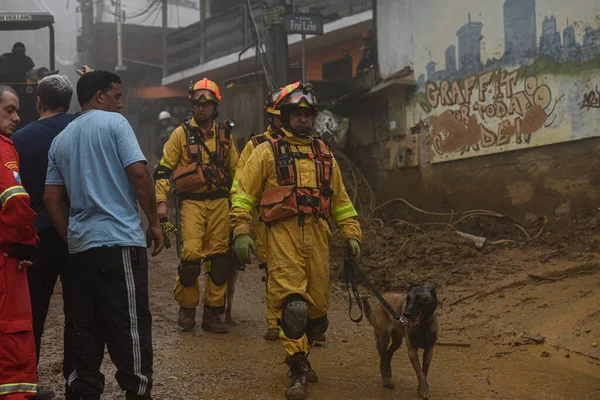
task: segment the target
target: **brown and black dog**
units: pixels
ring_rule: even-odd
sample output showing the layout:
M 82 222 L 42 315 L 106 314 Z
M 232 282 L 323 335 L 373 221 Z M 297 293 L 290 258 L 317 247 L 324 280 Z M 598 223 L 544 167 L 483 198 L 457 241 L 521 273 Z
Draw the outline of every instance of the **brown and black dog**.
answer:
M 383 295 L 384 299 L 390 304 L 397 314 L 403 316 L 407 321 L 406 325 L 399 324 L 379 301 L 372 308 L 366 298 L 363 302 L 366 318 L 373 327 L 377 343 L 377 347 L 380 357 L 380 370 L 384 387 L 392 389 L 395 387 L 391 382 L 391 360 L 394 353 L 401 345 L 403 338 L 406 338 L 406 343 L 409 359 L 416 373 L 418 381 L 418 396 L 424 399 L 430 399 L 430 391 L 427 377 L 433 354 L 433 349 L 438 337 L 438 328 L 436 316 L 437 302 L 436 290 L 439 285 L 435 284 L 431 287 L 426 287 L 419 285 L 411 285 L 406 296 L 402 294 L 390 292 Z M 421 369 L 417 353 L 418 349 L 424 349 L 423 356 L 423 365 Z

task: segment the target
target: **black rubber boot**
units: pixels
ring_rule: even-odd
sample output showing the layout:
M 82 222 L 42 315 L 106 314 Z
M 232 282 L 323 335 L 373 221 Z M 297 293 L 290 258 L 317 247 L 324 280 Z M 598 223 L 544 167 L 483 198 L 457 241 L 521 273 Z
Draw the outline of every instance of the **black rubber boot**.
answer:
M 212 307 L 204 305 L 202 329 L 208 332 L 216 334 L 224 334 L 229 332 L 229 326 L 221 321 L 220 316 L 222 313 L 222 307 Z
M 51 400 L 55 398 L 55 394 L 53 391 L 49 390 L 41 389 L 38 387 L 36 394 L 33 399 L 36 400 Z
M 188 308 L 180 307 L 178 319 L 178 325 L 182 330 L 187 331 L 191 330 L 196 326 L 195 315 L 196 311 L 195 308 L 190 309 Z
M 279 339 L 280 338 L 279 333 L 279 328 L 268 328 L 264 336 L 264 339 L 268 341 L 274 341 Z
M 289 373 L 290 379 L 290 384 L 285 390 L 285 396 L 287 400 L 304 400 L 307 396 L 307 383 L 308 373 L 310 369 L 310 365 L 306 356 L 303 352 L 299 352 L 288 358 L 287 362 L 290 369 Z

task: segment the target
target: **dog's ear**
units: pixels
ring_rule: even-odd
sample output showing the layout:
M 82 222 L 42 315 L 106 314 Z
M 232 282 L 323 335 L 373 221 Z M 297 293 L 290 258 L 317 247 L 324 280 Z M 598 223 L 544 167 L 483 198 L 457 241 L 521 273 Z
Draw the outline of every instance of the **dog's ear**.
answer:
M 431 292 L 435 292 L 438 288 L 439 286 L 437 282 L 433 284 L 434 285 L 429 288 L 429 289 Z
M 414 282 L 410 284 L 408 290 L 409 291 L 414 288 L 417 287 L 421 287 L 422 285 L 418 283 L 414 283 Z

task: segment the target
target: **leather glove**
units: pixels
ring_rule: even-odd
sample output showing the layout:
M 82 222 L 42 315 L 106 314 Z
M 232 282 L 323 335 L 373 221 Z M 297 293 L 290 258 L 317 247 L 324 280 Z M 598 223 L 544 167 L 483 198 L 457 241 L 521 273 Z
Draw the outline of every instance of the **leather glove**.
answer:
M 256 254 L 256 247 L 252 238 L 248 235 L 240 235 L 235 240 L 235 247 L 234 249 L 237 256 L 243 263 L 248 264 L 250 263 L 250 252 Z
M 360 244 L 358 240 L 354 238 L 350 238 L 347 243 L 348 243 L 352 257 L 355 261 L 358 261 L 361 253 Z
M 36 245 L 14 244 L 9 248 L 11 249 L 7 253 L 8 257 L 16 258 L 20 261 L 32 261 L 35 259 L 36 251 Z

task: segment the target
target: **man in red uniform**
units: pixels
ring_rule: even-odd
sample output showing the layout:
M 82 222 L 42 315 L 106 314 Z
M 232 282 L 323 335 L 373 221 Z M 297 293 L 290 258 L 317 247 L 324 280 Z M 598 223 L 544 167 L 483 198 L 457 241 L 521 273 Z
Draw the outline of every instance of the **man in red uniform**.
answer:
M 9 87 L 0 84 L 0 400 L 22 400 L 34 398 L 37 389 L 36 378 L 36 354 L 32 323 L 32 317 L 26 272 L 24 268 L 31 265 L 31 258 L 34 254 L 37 237 L 33 224 L 37 215 L 29 206 L 30 201 L 29 196 L 21 184 L 18 154 L 9 138 L 15 131 L 20 120 L 18 115 L 19 101 L 17 94 Z

